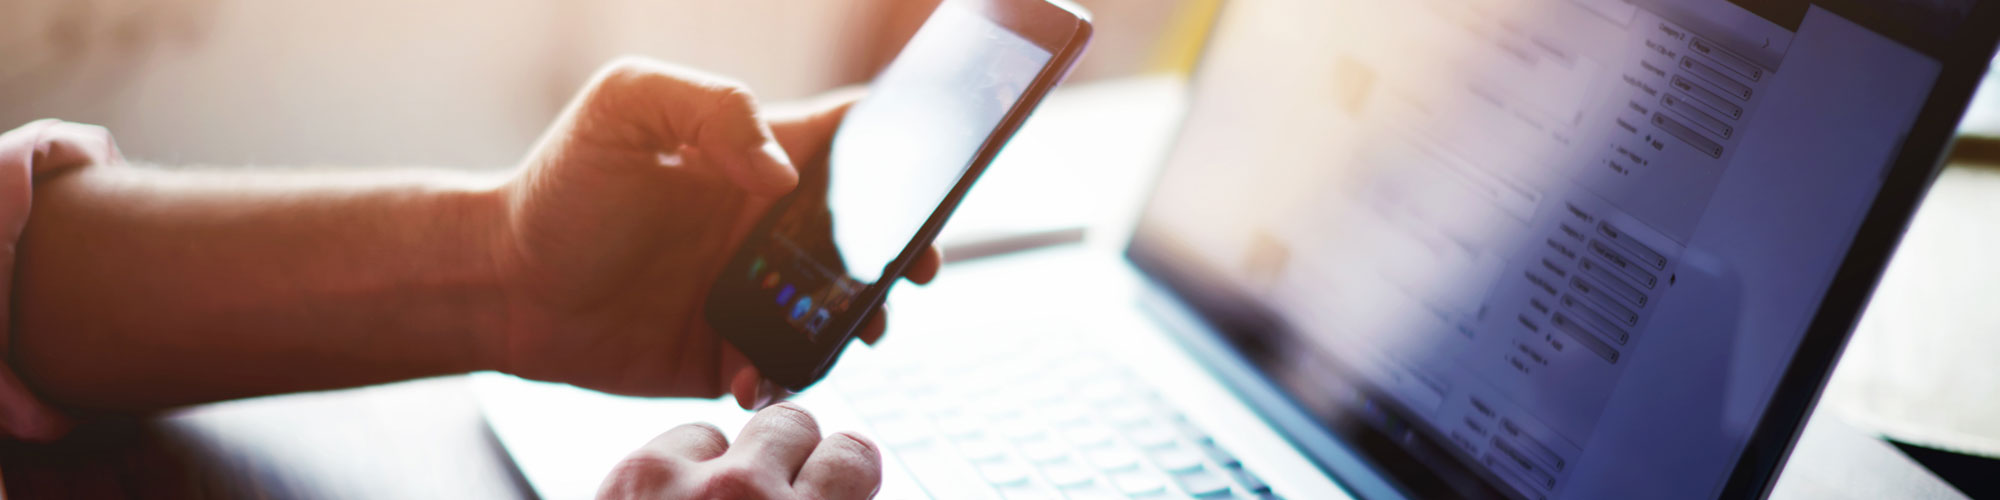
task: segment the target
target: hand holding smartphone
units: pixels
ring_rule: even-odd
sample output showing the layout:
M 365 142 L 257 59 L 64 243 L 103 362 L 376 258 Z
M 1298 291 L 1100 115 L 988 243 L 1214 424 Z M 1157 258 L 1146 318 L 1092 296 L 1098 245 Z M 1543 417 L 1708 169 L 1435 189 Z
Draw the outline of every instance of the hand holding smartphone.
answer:
M 870 87 L 869 95 L 849 110 L 834 138 L 825 176 L 804 175 L 797 191 L 778 202 L 746 239 L 709 292 L 705 314 L 712 328 L 744 353 L 766 378 L 791 390 L 801 390 L 822 378 L 868 316 L 878 309 L 894 282 L 933 241 L 973 183 L 1048 92 L 1061 81 L 1086 47 L 1093 32 L 1087 12 L 1044 0 L 946 0 Z

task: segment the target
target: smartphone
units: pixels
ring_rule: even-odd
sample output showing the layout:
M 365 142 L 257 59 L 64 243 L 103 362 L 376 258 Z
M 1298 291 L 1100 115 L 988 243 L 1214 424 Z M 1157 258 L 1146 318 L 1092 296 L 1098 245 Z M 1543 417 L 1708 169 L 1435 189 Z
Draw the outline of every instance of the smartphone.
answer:
M 868 94 L 848 111 L 830 146 L 827 172 L 801 172 L 800 188 L 778 202 L 743 242 L 709 292 L 705 313 L 711 328 L 749 358 L 767 379 L 792 390 L 801 390 L 822 378 L 871 314 L 876 312 L 894 283 L 936 236 L 972 185 L 1043 98 L 1072 68 L 1093 34 L 1088 14 L 1077 6 L 1045 0 L 946 0 L 939 5 L 897 56 L 871 84 Z

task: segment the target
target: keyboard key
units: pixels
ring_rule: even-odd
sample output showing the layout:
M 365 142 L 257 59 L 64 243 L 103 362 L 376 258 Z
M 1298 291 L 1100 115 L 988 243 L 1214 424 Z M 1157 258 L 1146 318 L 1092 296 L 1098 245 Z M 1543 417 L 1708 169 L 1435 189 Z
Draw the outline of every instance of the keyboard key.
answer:
M 1078 400 L 1086 402 L 1099 411 L 1108 413 L 1116 411 L 1123 407 L 1129 407 L 1141 410 L 1150 410 L 1139 395 L 1125 388 L 1115 388 L 1099 389 L 1092 391 L 1078 390 Z
M 1153 412 L 1146 408 L 1134 405 L 1106 408 L 1102 413 L 1106 421 L 1115 425 L 1124 426 L 1137 425 L 1148 421 L 1153 417 Z
M 1223 448 L 1211 438 L 1203 438 L 1196 440 L 1197 446 L 1214 462 L 1224 467 L 1237 467 L 1242 464 L 1235 456 Z
M 1165 415 L 1169 415 L 1178 414 L 1179 412 L 1175 405 L 1162 394 L 1147 386 L 1140 394 L 1141 399 L 1152 408 Z
M 1108 484 L 1094 481 L 1077 486 L 1059 489 L 1066 498 L 1073 500 L 1125 500 L 1129 497 L 1117 491 Z
M 964 460 L 975 462 L 986 462 L 999 460 L 1006 457 L 1006 448 L 998 442 L 987 438 L 976 438 L 958 441 L 958 448 Z
M 1009 423 L 997 425 L 997 430 L 999 434 L 1010 440 L 1020 442 L 1047 438 L 1049 433 L 1047 428 L 1037 423 L 1022 421 L 1015 421 Z
M 1098 360 L 1090 360 L 1076 359 L 1066 363 L 1061 363 L 1049 370 L 1053 376 L 1065 380 L 1097 380 L 1116 376 L 1116 371 L 1105 366 Z M 1074 389 L 1075 385 L 1069 388 Z
M 1040 469 L 1044 476 L 1052 485 L 1063 489 L 1080 487 L 1096 481 L 1096 472 L 1087 466 L 1074 460 L 1065 460 L 1042 465 Z
M 1029 483 L 1032 478 L 1030 470 L 1018 462 L 1009 460 L 999 460 L 978 465 L 978 469 L 981 476 L 989 484 L 997 486 L 1023 485 Z
M 1032 463 L 1045 463 L 1068 458 L 1071 449 L 1066 445 L 1049 438 L 1044 437 L 1040 439 L 1029 440 L 1017 443 L 1022 457 Z
M 1057 432 L 1068 432 L 1072 430 L 1097 425 L 1087 416 L 1078 415 L 1080 416 L 1058 417 L 1050 417 L 1045 420 L 1051 429 Z
M 1231 482 L 1227 477 L 1198 467 L 1192 471 L 1174 474 L 1174 478 L 1177 484 L 1188 494 L 1197 497 L 1209 498 L 1214 497 L 1226 497 L 1230 495 Z
M 924 382 L 912 384 L 906 387 L 904 394 L 913 400 L 924 401 L 948 392 L 948 390 L 935 383 Z
M 956 391 L 937 393 L 921 399 L 914 399 L 915 403 L 925 408 L 935 409 L 932 411 L 937 414 L 937 410 L 954 409 L 966 406 L 968 402 L 968 397 Z
M 1186 472 L 1200 470 L 1203 466 L 1203 458 L 1199 451 L 1183 446 L 1171 444 L 1167 446 L 1146 451 L 1148 455 L 1159 468 L 1167 472 L 1176 474 Z
M 1031 484 L 1011 485 L 997 488 L 1002 498 L 1009 500 L 1015 500 L 1019 499 L 1028 500 L 1058 499 L 1063 497 L 1059 493 L 1042 485 Z
M 1139 457 L 1130 450 L 1119 447 L 1102 447 L 1085 451 L 1089 462 L 1104 471 L 1122 471 L 1136 468 L 1139 464 Z
M 1041 407 L 1041 414 L 1045 420 L 1058 427 L 1073 427 L 1090 424 L 1093 413 L 1091 409 L 1083 405 L 1065 401 Z
M 1069 396 L 1066 393 L 1047 389 L 1038 389 L 1025 399 L 1030 406 L 1038 408 L 1046 407 L 1060 403 L 1067 400 Z
M 1132 470 L 1111 475 L 1111 480 L 1118 491 L 1132 496 L 1151 495 L 1165 492 L 1166 482 L 1157 474 L 1150 471 L 1138 470 Z
M 1270 487 L 1254 474 L 1249 471 L 1245 468 L 1240 466 L 1226 468 L 1238 483 L 1247 491 L 1263 495 L 1271 492 Z
M 1111 379 L 1098 379 L 1084 382 L 1076 386 L 1075 394 L 1083 400 L 1095 402 L 1106 405 L 1136 402 L 1132 397 L 1132 389 L 1130 384 L 1123 380 Z
M 1078 447 L 1092 447 L 1112 444 L 1115 436 L 1109 429 L 1097 424 L 1090 424 L 1083 426 L 1068 429 L 1063 432 L 1063 438 Z
M 896 450 L 897 457 L 930 495 L 936 498 L 992 499 L 997 497 L 994 491 L 987 486 L 977 470 L 970 467 L 956 452 L 941 443 Z
M 913 403 L 902 397 L 891 395 L 868 397 L 856 402 L 856 406 L 861 417 L 871 423 L 884 425 L 880 423 L 908 417 L 907 410 L 913 407 Z
M 1200 440 L 1209 439 L 1207 432 L 1191 421 L 1183 414 L 1175 412 L 1166 419 L 1172 427 L 1176 429 L 1182 437 L 1191 440 Z
M 968 413 L 977 415 L 990 422 L 999 422 L 1020 416 L 1019 410 L 1014 407 L 1009 403 L 985 396 L 967 401 L 964 407 Z
M 890 449 L 900 449 L 919 446 L 924 446 L 936 444 L 938 440 L 932 437 L 926 436 L 910 435 L 908 436 L 876 436 L 882 444 Z
M 1122 429 L 1127 438 L 1131 440 L 1133 444 L 1142 448 L 1156 448 L 1174 445 L 1177 440 L 1175 434 L 1167 428 L 1155 423 L 1148 423 L 1140 425 L 1126 427 Z
M 936 426 L 944 436 L 955 439 L 971 438 L 981 436 L 986 432 L 985 425 L 979 419 L 961 414 L 941 417 L 936 420 Z
M 878 420 L 879 424 L 875 425 L 875 437 L 886 446 L 893 448 L 903 447 L 918 444 L 932 440 L 936 436 L 929 424 L 908 416 L 900 416 L 892 419 Z
M 1025 421 L 1027 417 L 1024 411 L 1014 407 L 999 407 L 995 408 L 988 408 L 985 416 L 992 422 L 998 424 L 1006 424 Z

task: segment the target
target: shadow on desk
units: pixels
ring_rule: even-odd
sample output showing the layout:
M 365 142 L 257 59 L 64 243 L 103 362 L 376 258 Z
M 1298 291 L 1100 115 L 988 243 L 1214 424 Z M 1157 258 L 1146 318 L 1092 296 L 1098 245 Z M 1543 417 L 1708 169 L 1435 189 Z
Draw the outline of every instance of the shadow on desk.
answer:
M 533 498 L 534 494 L 486 425 L 463 377 L 447 377 L 356 389 L 270 397 L 195 407 L 154 417 L 95 423 L 53 445 L 10 444 L 0 449 L 0 477 L 4 477 L 7 498 L 492 498 Z

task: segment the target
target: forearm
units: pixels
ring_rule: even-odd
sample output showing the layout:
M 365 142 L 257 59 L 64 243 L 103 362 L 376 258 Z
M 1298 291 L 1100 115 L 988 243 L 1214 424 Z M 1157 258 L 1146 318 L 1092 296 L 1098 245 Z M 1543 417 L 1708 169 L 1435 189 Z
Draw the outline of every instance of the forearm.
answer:
M 498 275 L 489 254 L 502 212 L 492 188 L 500 179 L 446 172 L 291 173 L 244 171 L 178 171 L 100 165 L 39 182 L 15 273 L 12 354 L 17 367 L 45 396 L 61 404 L 104 409 L 143 409 L 264 394 L 343 387 L 479 369 L 493 356 L 481 336 L 505 319 Z

